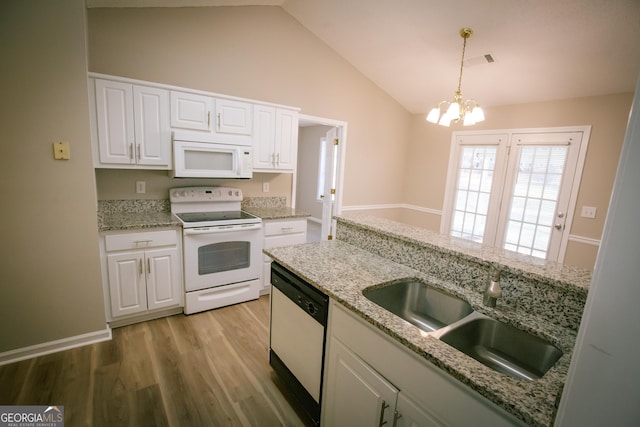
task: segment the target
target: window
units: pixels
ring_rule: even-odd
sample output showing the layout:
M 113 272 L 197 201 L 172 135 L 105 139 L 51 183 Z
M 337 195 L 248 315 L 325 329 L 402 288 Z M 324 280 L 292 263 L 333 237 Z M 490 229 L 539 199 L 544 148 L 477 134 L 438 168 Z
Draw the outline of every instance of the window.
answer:
M 450 235 L 545 259 L 562 260 L 567 240 L 590 129 L 589 127 L 576 128 L 517 130 L 502 133 L 486 132 L 457 132 L 453 135 L 450 162 L 441 232 Z

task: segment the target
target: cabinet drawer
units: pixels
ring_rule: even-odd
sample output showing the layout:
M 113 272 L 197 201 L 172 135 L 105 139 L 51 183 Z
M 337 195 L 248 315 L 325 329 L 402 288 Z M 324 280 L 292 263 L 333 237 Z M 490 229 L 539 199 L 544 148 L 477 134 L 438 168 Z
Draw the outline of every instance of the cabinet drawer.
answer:
M 307 222 L 306 219 L 299 219 L 301 220 L 280 221 L 270 222 L 268 221 L 264 222 L 264 236 L 282 235 L 298 233 L 306 233 Z
M 145 248 L 162 246 L 177 245 L 177 233 L 173 230 L 166 230 L 162 231 L 142 232 L 130 233 L 105 235 L 105 248 L 107 252 L 132 249 L 145 249 Z

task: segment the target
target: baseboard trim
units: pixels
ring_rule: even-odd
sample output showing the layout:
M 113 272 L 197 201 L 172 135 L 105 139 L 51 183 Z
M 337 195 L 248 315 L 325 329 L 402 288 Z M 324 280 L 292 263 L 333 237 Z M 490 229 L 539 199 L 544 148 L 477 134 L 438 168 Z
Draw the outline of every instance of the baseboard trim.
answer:
M 112 330 L 107 324 L 105 329 L 80 335 L 34 345 L 1 353 L 0 354 L 0 366 L 7 364 L 13 363 L 32 358 L 91 344 L 107 341 L 112 339 Z
M 569 235 L 568 240 L 573 242 L 585 244 L 595 246 L 600 246 L 601 241 L 597 239 L 590 238 L 576 235 Z
M 388 209 L 397 209 L 399 208 L 413 210 L 435 215 L 442 215 L 442 211 L 434 209 L 418 206 L 410 204 L 380 204 L 376 205 L 361 205 L 343 206 L 341 211 L 360 211 L 365 210 Z

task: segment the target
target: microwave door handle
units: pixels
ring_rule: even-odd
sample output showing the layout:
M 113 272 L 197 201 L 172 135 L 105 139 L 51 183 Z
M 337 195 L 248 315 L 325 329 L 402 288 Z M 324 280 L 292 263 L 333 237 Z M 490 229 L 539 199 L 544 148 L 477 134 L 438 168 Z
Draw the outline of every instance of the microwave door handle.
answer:
M 257 224 L 227 227 L 223 228 L 202 228 L 184 229 L 184 235 L 210 234 L 221 233 L 227 232 L 256 230 L 261 228 L 261 224 Z

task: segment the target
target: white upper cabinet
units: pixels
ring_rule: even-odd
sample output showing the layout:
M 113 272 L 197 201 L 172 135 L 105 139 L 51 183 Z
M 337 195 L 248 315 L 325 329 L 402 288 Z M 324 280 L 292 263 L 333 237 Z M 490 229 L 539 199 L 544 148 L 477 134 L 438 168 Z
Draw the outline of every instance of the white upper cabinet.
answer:
M 298 112 L 294 110 L 258 105 L 254 109 L 254 171 L 258 170 L 265 172 L 293 171 L 296 165 L 298 130 Z
M 97 138 L 96 145 L 97 152 L 96 167 L 112 167 L 123 168 L 140 166 L 157 169 L 171 169 L 171 135 L 169 125 L 169 91 L 161 89 L 108 80 L 95 79 L 95 120 Z
M 171 127 L 176 130 L 197 131 L 201 134 L 200 138 L 210 135 L 213 142 L 216 136 L 235 135 L 251 136 L 253 131 L 253 105 L 250 103 L 224 99 L 220 99 L 209 96 L 185 92 L 171 91 Z
M 212 97 L 195 94 L 171 91 L 171 128 L 192 130 L 209 132 L 213 132 L 211 120 L 214 113 L 214 98 Z
M 253 105 L 245 102 L 221 99 L 216 99 L 215 105 L 216 107 L 216 132 L 221 133 L 244 135 L 252 135 L 253 131 Z

